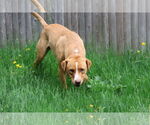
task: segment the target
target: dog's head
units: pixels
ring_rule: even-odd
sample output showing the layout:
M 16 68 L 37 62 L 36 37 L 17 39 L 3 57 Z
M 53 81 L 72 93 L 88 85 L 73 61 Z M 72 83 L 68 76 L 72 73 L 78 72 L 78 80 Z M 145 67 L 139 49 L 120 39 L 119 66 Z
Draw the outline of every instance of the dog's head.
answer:
M 78 56 L 74 56 L 76 57 L 69 58 L 61 62 L 62 69 L 69 75 L 71 79 L 73 84 L 78 87 L 86 80 L 88 79 L 87 72 L 91 66 L 91 61 L 83 57 Z

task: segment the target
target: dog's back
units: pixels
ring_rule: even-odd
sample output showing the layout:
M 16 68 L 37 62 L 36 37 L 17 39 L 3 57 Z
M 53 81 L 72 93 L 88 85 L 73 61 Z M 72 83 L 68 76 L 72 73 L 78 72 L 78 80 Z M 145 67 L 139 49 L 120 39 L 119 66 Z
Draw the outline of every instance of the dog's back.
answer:
M 74 50 L 76 48 L 78 49 L 79 53 L 85 57 L 85 50 L 84 45 L 82 40 L 78 34 L 74 32 L 59 24 L 51 24 L 44 27 L 43 32 L 45 32 L 45 33 L 47 37 L 50 48 L 54 51 L 54 53 L 58 54 L 59 56 L 63 54 L 63 57 L 60 57 L 62 58 L 60 59 L 65 58 L 70 55 L 74 53 L 73 49 Z

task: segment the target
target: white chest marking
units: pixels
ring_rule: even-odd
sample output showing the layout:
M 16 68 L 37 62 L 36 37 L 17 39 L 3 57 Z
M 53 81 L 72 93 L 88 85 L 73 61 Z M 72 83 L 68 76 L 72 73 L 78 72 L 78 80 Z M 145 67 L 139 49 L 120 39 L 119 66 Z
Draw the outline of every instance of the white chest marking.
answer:
M 76 53 L 79 53 L 79 51 L 80 50 L 76 49 L 75 48 L 74 53 L 78 54 Z
M 76 67 L 75 78 L 74 76 L 74 81 L 76 81 L 80 80 L 80 77 L 78 71 L 78 62 L 75 62 Z

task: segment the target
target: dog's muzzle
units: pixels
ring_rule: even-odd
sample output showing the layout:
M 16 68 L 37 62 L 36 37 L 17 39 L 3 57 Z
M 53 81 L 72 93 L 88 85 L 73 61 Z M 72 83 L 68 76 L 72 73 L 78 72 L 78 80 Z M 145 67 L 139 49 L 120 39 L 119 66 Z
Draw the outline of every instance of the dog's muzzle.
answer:
M 76 87 L 80 87 L 81 83 L 82 82 L 75 82 L 75 84 L 74 84 Z

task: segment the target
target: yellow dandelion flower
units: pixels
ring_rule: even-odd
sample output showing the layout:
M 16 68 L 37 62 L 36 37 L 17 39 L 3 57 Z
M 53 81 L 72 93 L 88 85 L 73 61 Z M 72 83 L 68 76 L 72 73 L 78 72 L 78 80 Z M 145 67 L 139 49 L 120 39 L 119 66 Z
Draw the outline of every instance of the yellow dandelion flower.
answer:
M 16 64 L 17 69 L 18 68 L 22 68 L 22 66 L 18 64 Z
M 92 108 L 95 106 L 92 104 L 90 104 L 89 107 Z
M 18 69 L 20 65 L 18 64 L 16 64 L 16 66 Z
M 140 53 L 142 51 L 138 50 L 137 49 L 137 53 Z
M 32 50 L 29 48 L 24 49 L 27 51 L 28 51 Z
M 16 64 L 18 62 L 14 61 L 13 60 L 13 64 Z
M 144 46 L 147 44 L 145 42 L 141 42 L 141 45 Z
M 91 119 L 95 117 L 93 115 L 89 115 L 89 119 L 90 117 Z
M 100 118 L 96 119 L 99 121 L 102 119 Z
M 66 109 L 64 110 L 67 112 L 70 110 Z
M 69 123 L 70 122 L 66 120 L 65 123 Z
M 22 68 L 23 66 L 21 64 L 19 68 Z

